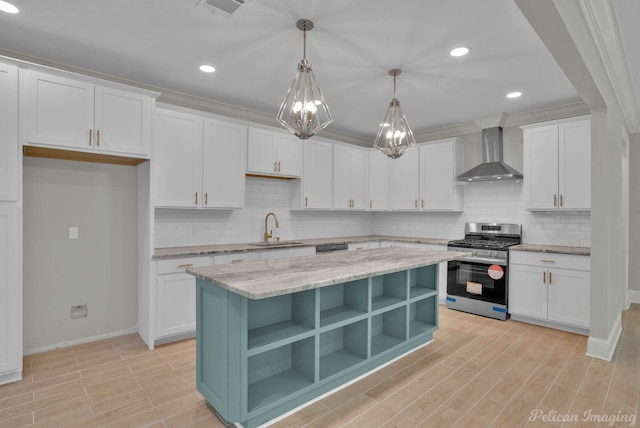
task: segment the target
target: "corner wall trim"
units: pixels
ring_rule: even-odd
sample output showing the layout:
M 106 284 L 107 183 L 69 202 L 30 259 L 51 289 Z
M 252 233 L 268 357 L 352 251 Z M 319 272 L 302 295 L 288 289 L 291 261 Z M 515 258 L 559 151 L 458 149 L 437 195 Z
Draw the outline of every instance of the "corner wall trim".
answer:
M 640 290 L 629 290 L 628 293 L 628 301 L 631 303 L 640 303 Z
M 589 337 L 587 345 L 587 351 L 585 355 L 607 361 L 611 361 L 617 344 L 622 331 L 621 320 L 621 313 L 619 313 L 606 340 L 600 339 L 593 337 Z

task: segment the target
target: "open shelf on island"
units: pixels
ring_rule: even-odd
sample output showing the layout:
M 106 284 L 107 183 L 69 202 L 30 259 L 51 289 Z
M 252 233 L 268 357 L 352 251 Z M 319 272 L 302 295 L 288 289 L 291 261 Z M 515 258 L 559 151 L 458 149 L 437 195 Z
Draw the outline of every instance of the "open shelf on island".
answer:
M 296 336 L 313 330 L 315 326 L 315 294 L 314 290 L 300 292 L 258 300 L 248 300 L 248 349 L 250 349 L 287 339 L 295 340 Z
M 392 348 L 406 340 L 406 307 L 401 307 L 372 317 L 371 320 L 371 355 L 373 356 Z
M 320 379 L 326 378 L 349 368 L 363 361 L 367 358 L 367 332 L 368 328 L 366 319 L 342 327 L 336 328 L 320 334 L 320 348 L 319 352 L 320 360 Z
M 364 279 L 345 283 L 319 289 L 320 305 L 320 327 L 324 327 L 333 324 L 348 320 L 354 317 L 366 314 L 368 310 L 368 279 Z
M 433 296 L 414 302 L 409 305 L 409 337 L 412 338 L 425 333 L 431 333 L 436 330 L 438 323 L 438 316 L 437 297 Z
M 372 280 L 372 311 L 379 310 L 388 307 L 406 300 L 407 271 L 401 271 L 371 278 Z
M 430 294 L 435 294 L 437 291 L 438 269 L 438 265 L 432 265 L 409 270 L 409 283 L 410 297 L 411 299 Z
M 278 348 L 249 357 L 247 365 L 248 387 L 248 408 L 249 412 L 297 392 L 314 383 L 314 338 L 308 338 Z

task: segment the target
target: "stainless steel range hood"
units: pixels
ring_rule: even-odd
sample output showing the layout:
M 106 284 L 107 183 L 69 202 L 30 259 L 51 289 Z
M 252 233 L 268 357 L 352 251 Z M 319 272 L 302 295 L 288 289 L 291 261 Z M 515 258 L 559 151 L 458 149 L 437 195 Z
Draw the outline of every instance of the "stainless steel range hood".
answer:
M 483 159 L 482 163 L 455 178 L 459 181 L 484 181 L 513 180 L 522 179 L 523 175 L 508 165 L 503 162 L 503 152 L 502 131 L 501 127 L 486 128 L 482 130 L 482 139 Z

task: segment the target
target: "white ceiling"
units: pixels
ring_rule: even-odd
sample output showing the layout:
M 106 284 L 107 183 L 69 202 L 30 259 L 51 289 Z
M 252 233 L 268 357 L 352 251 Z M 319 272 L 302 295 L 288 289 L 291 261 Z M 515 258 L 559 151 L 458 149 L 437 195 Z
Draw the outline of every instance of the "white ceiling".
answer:
M 404 72 L 398 78 L 398 96 L 414 132 L 454 125 L 505 113 L 511 114 L 580 101 L 578 95 L 513 1 L 509 0 L 249 0 L 229 18 L 196 5 L 197 0 L 12 0 L 21 12 L 16 15 L 0 14 L 0 49 L 111 75 L 120 78 L 261 112 L 275 116 L 302 54 L 302 33 L 294 25 L 299 18 L 314 20 L 315 28 L 308 33 L 307 54 L 334 117 L 333 130 L 372 141 L 392 96 L 392 78 L 386 73 L 389 68 L 401 68 Z M 454 58 L 447 53 L 460 44 L 473 48 L 467 57 Z M 616 5 L 638 15 L 638 0 L 617 0 Z M 632 57 L 636 80 L 640 83 L 640 56 L 635 46 L 636 55 Z M 204 63 L 214 65 L 218 71 L 212 74 L 201 73 L 197 67 Z M 520 99 L 507 99 L 506 94 L 516 89 L 524 94 Z M 634 29 L 633 14 L 622 14 L 629 27 Z

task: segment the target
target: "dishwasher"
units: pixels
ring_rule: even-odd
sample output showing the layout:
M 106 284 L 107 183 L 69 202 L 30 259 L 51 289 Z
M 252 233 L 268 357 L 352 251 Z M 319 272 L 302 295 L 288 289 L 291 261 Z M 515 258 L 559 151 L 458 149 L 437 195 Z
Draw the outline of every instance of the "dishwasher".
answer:
M 332 244 L 326 244 L 316 245 L 316 254 L 333 253 L 331 252 L 347 251 L 348 249 L 348 244 L 346 243 L 336 243 Z

